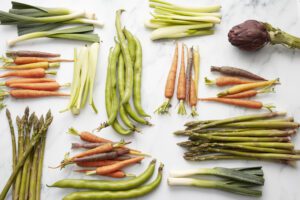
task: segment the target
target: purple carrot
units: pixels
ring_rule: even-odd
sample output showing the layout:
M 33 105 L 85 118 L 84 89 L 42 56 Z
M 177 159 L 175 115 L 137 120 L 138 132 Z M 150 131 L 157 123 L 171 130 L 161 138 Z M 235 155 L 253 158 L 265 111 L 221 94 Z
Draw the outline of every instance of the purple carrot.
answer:
M 112 160 L 117 158 L 118 157 L 129 153 L 131 151 L 128 149 L 121 148 L 123 149 L 118 149 L 115 151 L 104 153 L 97 154 L 80 158 L 75 158 L 73 161 L 74 163 L 81 162 L 97 161 L 102 160 Z
M 19 51 L 8 51 L 6 54 L 7 57 L 60 57 L 60 54 L 49 53 L 47 52 L 33 51 L 21 50 Z
M 86 149 L 92 149 L 102 145 L 106 144 L 105 142 L 103 143 L 72 143 L 72 147 L 70 148 L 75 149 L 83 148 Z
M 192 47 L 188 49 L 187 57 L 187 61 L 186 76 L 186 102 L 190 103 L 190 99 L 191 83 L 192 74 L 193 62 L 193 47 Z

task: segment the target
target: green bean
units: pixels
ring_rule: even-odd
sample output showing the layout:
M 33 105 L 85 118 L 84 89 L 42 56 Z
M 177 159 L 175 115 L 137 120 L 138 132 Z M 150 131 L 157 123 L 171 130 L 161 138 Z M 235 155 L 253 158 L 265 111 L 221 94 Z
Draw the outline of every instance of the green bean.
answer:
M 136 58 L 134 66 L 134 76 L 133 95 L 133 101 L 135 108 L 138 113 L 139 114 L 144 117 L 150 117 L 143 109 L 141 103 L 141 85 L 142 67 L 142 47 L 140 42 L 137 37 L 134 37 L 134 39 L 136 46 Z
M 162 179 L 162 173 L 163 165 L 161 164 L 159 168 L 157 177 L 154 181 L 146 185 L 129 190 L 125 191 L 90 191 L 74 192 L 69 194 L 62 199 L 65 200 L 90 200 L 95 199 L 93 200 L 116 199 L 125 199 L 134 198 L 138 197 L 143 196 L 151 192 L 158 187 Z
M 67 188 L 84 189 L 90 189 L 106 191 L 118 191 L 132 189 L 137 187 L 143 184 L 151 178 L 154 172 L 156 161 L 152 160 L 149 165 L 147 169 L 140 175 L 134 178 L 128 180 L 112 181 L 93 180 L 71 179 L 66 179 L 58 181 L 49 187 Z
M 125 92 L 121 102 L 123 104 L 128 103 L 132 95 L 133 83 L 133 64 L 130 55 L 127 43 L 121 27 L 121 13 L 125 10 L 121 10 L 121 9 L 116 11 L 116 17 L 115 24 L 117 32 L 117 36 L 121 46 L 121 50 L 124 57 L 125 64 L 126 70 L 126 81 Z
M 118 70 L 118 83 L 119 93 L 121 97 L 124 95 L 125 79 L 125 73 L 124 62 L 122 54 L 119 55 Z M 136 130 L 136 128 L 132 123 L 129 118 L 123 105 L 121 103 L 120 108 L 120 117 L 126 126 L 133 130 Z
M 132 62 L 133 63 L 135 63 L 136 55 L 136 43 L 135 43 L 133 34 L 124 27 L 123 30 L 124 33 L 127 40 L 129 52 Z

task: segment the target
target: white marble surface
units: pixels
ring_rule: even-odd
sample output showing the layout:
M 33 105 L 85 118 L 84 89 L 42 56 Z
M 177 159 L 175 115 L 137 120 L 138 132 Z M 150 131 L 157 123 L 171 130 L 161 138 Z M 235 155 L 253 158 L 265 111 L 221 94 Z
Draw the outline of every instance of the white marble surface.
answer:
M 81 8 L 96 12 L 98 17 L 105 23 L 105 27 L 97 30 L 102 40 L 95 92 L 95 100 L 100 112 L 97 116 L 87 107 L 80 115 L 75 117 L 68 113 L 61 114 L 57 112 L 66 106 L 68 100 L 64 98 L 53 98 L 34 100 L 7 100 L 8 107 L 14 116 L 21 114 L 27 105 L 39 114 L 45 113 L 50 107 L 56 117 L 49 131 L 45 160 L 42 193 L 42 200 L 49 200 L 59 199 L 73 190 L 48 188 L 44 186 L 62 178 L 72 178 L 85 177 L 72 172 L 73 167 L 68 167 L 62 171 L 49 169 L 48 166 L 56 166 L 70 149 L 71 142 L 79 140 L 65 133 L 71 125 L 80 130 L 91 130 L 106 119 L 104 104 L 104 89 L 108 50 L 113 44 L 115 10 L 125 7 L 126 11 L 123 16 L 123 24 L 141 39 L 144 51 L 143 80 L 143 105 L 150 114 L 163 100 L 164 84 L 171 61 L 174 46 L 173 41 L 162 41 L 152 42 L 149 38 L 150 32 L 144 28 L 143 21 L 148 17 L 149 11 L 146 0 L 88 0 L 67 0 L 63 1 L 57 0 L 48 1 L 38 0 L 28 0 L 25 2 L 48 6 L 63 6 L 77 9 Z M 203 84 L 204 76 L 214 77 L 209 71 L 209 65 L 230 65 L 243 67 L 268 78 L 280 77 L 282 85 L 278 86 L 276 94 L 259 96 L 259 99 L 267 103 L 273 102 L 279 110 L 285 110 L 300 122 L 299 90 L 300 58 L 300 51 L 291 50 L 278 46 L 274 47 L 268 46 L 256 53 L 245 53 L 231 46 L 227 40 L 227 32 L 234 25 L 250 18 L 266 21 L 289 32 L 300 36 L 300 27 L 299 0 L 276 0 L 214 1 L 204 0 L 203 4 L 221 3 L 222 7 L 223 20 L 221 25 L 217 26 L 215 36 L 190 38 L 182 40 L 189 45 L 199 45 L 201 56 L 201 79 L 199 91 L 200 96 L 210 96 L 216 93 L 218 89 L 210 89 Z M 228 161 L 193 163 L 189 163 L 182 158 L 183 150 L 175 144 L 182 139 L 173 136 L 172 132 L 181 128 L 184 122 L 192 119 L 188 117 L 181 117 L 176 114 L 177 102 L 174 98 L 170 116 L 162 116 L 152 115 L 151 122 L 156 126 L 143 128 L 143 134 L 135 134 L 127 139 L 133 142 L 131 146 L 148 153 L 165 163 L 164 179 L 159 189 L 147 196 L 139 199 L 168 199 L 176 200 L 201 198 L 207 200 L 252 199 L 207 189 L 185 188 L 172 188 L 167 185 L 166 178 L 170 169 L 183 169 L 218 166 L 237 167 L 261 165 L 264 167 L 266 181 L 261 199 L 266 200 L 299 200 L 300 173 L 299 169 L 273 163 L 259 162 Z M 0 188 L 3 187 L 11 171 L 11 147 L 9 131 L 4 111 L 0 115 L 0 151 L 1 155 L 0 164 Z M 26 49 L 59 52 L 66 58 L 72 57 L 73 48 L 83 46 L 80 42 L 42 39 L 23 43 L 13 49 Z M 215 104 L 199 103 L 198 109 L 200 114 L 199 119 L 221 118 L 255 112 L 248 110 Z M 15 28 L 0 26 L 0 54 L 4 54 L 7 49 L 5 41 L 14 37 L 16 33 Z M 72 75 L 72 64 L 63 64 L 56 78 L 62 83 L 71 81 Z M 108 128 L 102 132 L 103 136 L 117 141 L 121 137 Z M 127 169 L 137 174 L 143 171 L 148 164 L 148 159 L 142 165 Z M 1 0 L 0 10 L 8 10 L 10 6 L 10 0 Z M 294 141 L 300 148 L 300 140 L 297 136 Z M 192 4 L 197 1 L 187 0 L 185 4 Z M 172 2 L 183 2 L 178 0 Z

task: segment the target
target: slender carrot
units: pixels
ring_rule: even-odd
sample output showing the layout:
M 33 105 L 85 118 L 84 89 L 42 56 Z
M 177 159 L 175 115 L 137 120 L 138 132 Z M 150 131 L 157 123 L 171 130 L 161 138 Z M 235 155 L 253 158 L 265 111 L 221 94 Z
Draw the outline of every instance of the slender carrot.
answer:
M 211 66 L 211 70 L 212 72 L 215 71 L 221 73 L 225 75 L 234 76 L 244 77 L 249 79 L 256 80 L 266 81 L 266 79 L 250 72 L 245 70 L 233 67 L 227 67 L 225 66 L 221 67 Z
M 141 156 L 139 157 L 135 157 L 128 160 L 125 160 L 108 166 L 98 167 L 96 170 L 87 172 L 87 175 L 97 174 L 99 175 L 103 175 L 111 173 L 119 170 L 125 167 L 136 163 L 139 162 L 145 158 Z
M 274 92 L 274 88 L 264 88 L 266 89 L 258 90 L 250 90 L 234 94 L 230 95 L 227 95 L 222 98 L 230 98 L 235 99 L 248 98 L 253 97 L 259 94 L 265 93 Z
M 226 104 L 234 105 L 236 106 L 250 108 L 254 109 L 258 109 L 267 108 L 269 110 L 270 110 L 275 106 L 269 105 L 263 105 L 261 102 L 249 100 L 238 99 L 220 98 L 214 97 L 210 97 L 212 98 L 200 98 L 197 100 L 206 101 L 211 101 L 218 102 Z
M 220 76 L 222 77 L 219 77 L 215 80 L 211 80 L 206 77 L 205 78 L 205 83 L 208 85 L 216 85 L 220 87 L 224 86 L 233 85 L 245 84 L 257 82 L 257 81 L 243 79 L 236 77 L 224 76 Z
M 123 178 L 131 175 L 127 175 L 124 171 L 120 170 L 107 174 L 103 175 L 100 176 L 106 176 L 114 178 Z M 75 170 L 76 172 L 85 173 L 89 171 L 91 171 L 94 169 L 81 169 L 79 170 Z
M 17 57 L 13 59 L 14 63 L 17 65 L 27 64 L 34 63 L 46 62 L 50 63 L 67 62 L 74 62 L 74 60 L 68 59 L 53 58 L 49 59 L 50 58 L 34 57 Z
M 68 132 L 69 133 L 75 135 L 80 136 L 80 139 L 87 142 L 94 143 L 111 143 L 112 141 L 105 139 L 101 137 L 99 137 L 91 133 L 87 132 L 80 132 L 75 129 L 72 127 L 71 127 Z
M 90 149 L 95 148 L 102 145 L 107 144 L 105 143 L 72 143 L 72 144 L 71 148 L 74 149 L 84 148 L 85 149 Z
M 189 105 L 190 103 L 190 98 L 191 82 L 192 75 L 193 61 L 193 47 L 191 48 L 189 48 L 187 56 L 187 60 L 186 77 L 186 95 L 185 99 L 186 97 L 186 101 Z
M 185 107 L 184 102 L 186 98 L 186 83 L 185 68 L 185 64 L 184 49 L 184 45 L 182 45 L 181 56 L 181 64 L 180 71 L 178 79 L 177 88 L 177 98 L 180 102 L 178 112 L 178 114 L 183 115 L 187 114 L 186 113 L 186 111 Z
M 76 165 L 82 167 L 98 167 L 110 165 L 120 162 L 121 161 L 113 160 L 99 160 L 101 161 L 97 161 L 83 162 L 77 162 Z
M 196 80 L 191 79 L 191 84 L 190 99 L 190 106 L 192 107 L 191 116 L 193 117 L 198 116 L 198 114 L 196 110 L 197 100 L 197 94 L 195 84 L 196 86 L 195 81 Z
M 42 83 L 51 82 L 55 82 L 56 80 L 48 78 L 17 78 L 13 79 L 10 79 L 4 82 L 0 83 L 0 86 L 4 86 L 4 85 L 8 87 L 10 87 L 11 84 L 24 83 Z
M 37 98 L 53 96 L 69 96 L 69 94 L 52 91 L 49 91 L 33 90 L 19 89 L 21 90 L 11 90 L 5 95 L 11 94 L 9 95 L 15 98 L 21 99 L 30 98 Z
M 155 113 L 162 114 L 166 114 L 171 106 L 170 101 L 173 96 L 175 87 L 176 78 L 178 62 L 178 43 L 176 43 L 176 45 L 172 63 L 168 76 L 167 81 L 165 87 L 165 96 L 166 100 L 164 101 L 162 105 L 155 110 Z
M 11 88 L 24 89 L 36 90 L 51 91 L 55 91 L 60 90 L 58 89 L 62 87 L 66 87 L 70 86 L 70 83 L 62 84 L 62 85 L 56 82 L 46 82 L 44 83 L 15 83 L 10 85 Z
M 35 51 L 20 50 L 18 51 L 10 51 L 6 52 L 6 56 L 11 57 L 60 57 L 60 54 L 57 54 L 45 52 Z
M 194 80 L 196 95 L 197 98 L 198 96 L 198 87 L 199 81 L 200 65 L 200 59 L 199 48 L 197 45 L 197 48 L 193 48 L 193 54 L 194 70 Z
M 105 144 L 92 149 L 87 150 L 76 155 L 68 159 L 71 160 L 72 160 L 76 158 L 81 158 L 87 156 L 93 155 L 96 154 L 103 153 L 107 152 L 112 151 L 115 146 L 116 145 L 112 145 L 112 143 L 107 143 Z
M 34 63 L 19 65 L 11 65 L 9 66 L 5 65 L 0 67 L 0 69 L 19 70 L 30 69 L 42 68 L 44 69 L 53 68 L 58 68 L 60 65 L 60 63 L 56 63 L 42 62 L 36 62 L 38 63 Z
M 249 90 L 261 87 L 264 87 L 271 86 L 278 83 L 279 81 L 279 79 L 274 79 L 276 80 L 264 81 L 258 82 L 245 84 L 237 85 L 230 88 L 225 91 L 222 92 L 217 95 L 220 97 L 222 97 L 227 95 L 234 94 Z
M 46 74 L 56 75 L 56 71 L 46 71 L 46 70 L 42 68 L 39 68 L 35 69 L 21 70 L 15 71 L 11 71 L 4 73 L 0 75 L 0 78 L 16 76 L 16 77 L 33 78 L 42 78 L 46 76 Z

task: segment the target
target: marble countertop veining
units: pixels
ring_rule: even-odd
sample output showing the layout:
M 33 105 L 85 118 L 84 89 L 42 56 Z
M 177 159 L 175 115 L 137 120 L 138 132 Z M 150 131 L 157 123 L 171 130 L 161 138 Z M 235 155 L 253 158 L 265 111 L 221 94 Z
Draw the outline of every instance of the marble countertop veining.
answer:
M 108 51 L 113 44 L 115 10 L 122 8 L 127 9 L 122 18 L 122 23 L 130 30 L 139 37 L 142 42 L 144 58 L 143 65 L 142 100 L 146 111 L 150 113 L 163 101 L 164 84 L 171 62 L 174 45 L 174 41 L 157 41 L 153 42 L 149 39 L 150 31 L 144 28 L 143 21 L 149 17 L 149 9 L 146 0 L 86 0 L 54 0 L 50 1 L 36 0 L 28 0 L 25 2 L 46 6 L 57 6 L 94 11 L 105 24 L 104 29 L 96 29 L 102 39 L 95 91 L 95 101 L 99 109 L 99 115 L 94 114 L 88 106 L 79 116 L 73 116 L 69 113 L 60 114 L 58 111 L 64 108 L 68 102 L 68 98 L 53 98 L 30 100 L 18 100 L 10 99 L 6 101 L 13 117 L 22 113 L 27 105 L 39 114 L 45 113 L 50 107 L 55 117 L 53 124 L 50 129 L 45 157 L 42 191 L 42 200 L 57 200 L 73 190 L 63 189 L 47 188 L 45 184 L 50 184 L 62 178 L 83 178 L 84 176 L 71 171 L 75 168 L 70 166 L 62 170 L 49 169 L 48 166 L 55 166 L 60 162 L 66 152 L 70 151 L 71 143 L 79 139 L 66 134 L 69 127 L 73 126 L 80 130 L 91 130 L 106 119 L 104 103 L 104 90 Z M 276 89 L 276 94 L 262 95 L 257 98 L 267 103 L 274 103 L 278 110 L 285 110 L 298 121 L 300 121 L 299 87 L 300 81 L 300 51 L 287 49 L 281 46 L 267 46 L 258 52 L 252 53 L 243 52 L 231 46 L 227 40 L 227 32 L 233 26 L 247 19 L 256 19 L 269 22 L 290 33 L 300 36 L 300 0 L 247 0 L 243 1 L 235 0 L 230 1 L 210 0 L 202 0 L 200 4 L 208 4 L 221 3 L 223 18 L 221 24 L 216 27 L 216 33 L 211 36 L 182 39 L 187 45 L 199 45 L 201 56 L 201 79 L 199 91 L 200 96 L 210 96 L 216 93 L 217 89 L 206 87 L 203 82 L 204 76 L 215 77 L 209 71 L 210 65 L 227 65 L 243 67 L 268 78 L 280 77 L 281 83 Z M 191 117 L 181 117 L 176 114 L 177 108 L 177 102 L 174 98 L 170 116 L 158 116 L 153 114 L 151 121 L 154 125 L 153 127 L 143 127 L 143 134 L 136 134 L 127 138 L 132 142 L 131 146 L 148 153 L 159 160 L 165 163 L 164 176 L 161 186 L 155 191 L 149 195 L 138 199 L 148 200 L 153 199 L 176 200 L 191 199 L 220 200 L 229 200 L 233 199 L 246 200 L 254 199 L 213 190 L 181 187 L 168 187 L 166 180 L 169 169 L 183 169 L 218 166 L 237 167 L 263 165 L 266 180 L 261 200 L 299 200 L 300 170 L 285 165 L 255 161 L 224 161 L 193 163 L 185 161 L 182 157 L 183 150 L 175 144 L 182 139 L 172 136 L 172 131 L 181 129 L 184 122 L 191 120 Z M 11 147 L 9 129 L 4 111 L 0 115 L 0 131 L 1 135 L 0 144 L 0 188 L 3 187 L 11 171 Z M 14 49 L 24 49 L 59 52 L 66 58 L 71 58 L 73 54 L 73 48 L 84 45 L 79 42 L 43 39 L 18 44 Z M 235 115 L 239 115 L 256 112 L 239 108 L 209 103 L 199 103 L 198 108 L 200 114 L 199 119 L 223 118 Z M 7 49 L 5 41 L 16 36 L 15 28 L 0 26 L 0 54 L 4 54 Z M 57 77 L 58 81 L 64 83 L 72 80 L 72 64 L 66 63 L 61 66 Z M 138 174 L 144 170 L 148 164 L 148 160 L 139 165 L 128 169 L 129 172 Z M 108 128 L 101 134 L 113 140 L 119 140 L 121 137 Z M 2 0 L 0 6 L 0 10 L 8 10 L 10 6 L 10 0 Z M 296 146 L 300 149 L 300 139 L 298 135 L 295 139 Z M 192 0 L 183 1 L 188 4 L 199 3 Z M 179 0 L 171 0 L 175 3 L 184 2 Z

